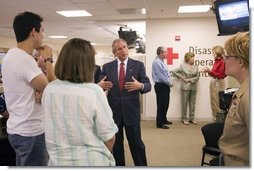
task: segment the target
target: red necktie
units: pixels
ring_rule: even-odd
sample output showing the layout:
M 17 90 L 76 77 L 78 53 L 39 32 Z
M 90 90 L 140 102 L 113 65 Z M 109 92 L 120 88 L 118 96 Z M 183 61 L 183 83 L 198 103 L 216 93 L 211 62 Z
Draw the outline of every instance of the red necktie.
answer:
M 120 92 L 122 92 L 124 85 L 124 81 L 125 73 L 124 68 L 124 64 L 122 61 L 120 65 L 119 76 L 119 86 Z

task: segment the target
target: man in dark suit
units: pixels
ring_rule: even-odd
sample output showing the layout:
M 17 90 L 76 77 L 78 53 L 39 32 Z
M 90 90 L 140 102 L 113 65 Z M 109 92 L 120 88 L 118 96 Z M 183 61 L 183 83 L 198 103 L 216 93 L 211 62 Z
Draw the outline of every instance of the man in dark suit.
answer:
M 95 70 L 94 79 L 94 83 L 98 83 L 99 81 L 99 77 L 101 73 L 101 69 L 99 65 L 94 66 L 96 67 Z
M 128 47 L 126 41 L 122 39 L 115 39 L 112 45 L 112 51 L 117 59 L 104 65 L 103 64 L 102 72 L 100 78 L 101 80 L 99 84 L 102 88 L 108 91 L 107 95 L 109 104 L 113 112 L 113 118 L 119 129 L 119 131 L 116 135 L 116 141 L 113 150 L 113 154 L 115 158 L 117 166 L 125 166 L 124 147 L 124 139 L 123 126 L 125 129 L 126 135 L 131 153 L 135 166 L 147 166 L 147 161 L 146 157 L 145 146 L 141 138 L 140 117 L 141 119 L 140 110 L 140 104 L 139 93 L 143 94 L 148 92 L 151 90 L 151 86 L 149 78 L 146 75 L 144 64 L 142 62 L 134 60 L 128 57 Z M 123 80 L 123 88 L 119 85 Z

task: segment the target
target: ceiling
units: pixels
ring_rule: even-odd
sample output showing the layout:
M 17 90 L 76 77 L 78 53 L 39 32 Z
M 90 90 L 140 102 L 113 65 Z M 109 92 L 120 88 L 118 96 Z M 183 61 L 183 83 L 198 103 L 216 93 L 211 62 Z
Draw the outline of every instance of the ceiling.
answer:
M 13 18 L 20 12 L 27 11 L 34 12 L 41 15 L 44 19 L 43 25 L 46 31 L 46 35 L 64 35 L 69 37 L 66 39 L 58 39 L 46 38 L 46 42 L 61 45 L 69 39 L 75 37 L 83 38 L 99 45 L 111 45 L 113 39 L 118 38 L 118 31 L 120 27 L 126 26 L 131 29 L 138 32 L 141 36 L 145 35 L 145 21 L 149 19 L 162 19 L 177 18 L 200 17 L 215 17 L 211 10 L 206 13 L 182 14 L 177 14 L 178 7 L 181 5 L 211 5 L 212 0 L 0 0 L 0 37 L 9 37 L 14 38 L 14 33 L 12 27 Z M 87 17 L 67 18 L 56 13 L 56 11 L 61 11 L 64 10 L 86 10 L 94 16 Z M 142 14 L 134 13 L 137 8 L 146 8 L 146 14 Z

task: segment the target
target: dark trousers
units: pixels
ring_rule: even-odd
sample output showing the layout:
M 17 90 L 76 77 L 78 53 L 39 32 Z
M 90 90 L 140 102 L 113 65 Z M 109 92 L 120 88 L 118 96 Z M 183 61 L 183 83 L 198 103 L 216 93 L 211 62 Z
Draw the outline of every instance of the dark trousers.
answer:
M 135 166 L 147 166 L 147 161 L 146 157 L 145 146 L 141 138 L 141 131 L 140 124 L 135 124 L 137 125 L 128 126 L 124 126 L 126 134 L 133 161 L 134 161 Z M 113 148 L 113 154 L 116 162 L 116 166 L 125 166 L 124 144 L 123 124 L 119 125 L 118 126 L 119 130 L 117 134 L 116 135 L 116 139 L 115 144 Z
M 159 127 L 166 123 L 167 119 L 166 115 L 168 110 L 169 103 L 170 97 L 170 88 L 167 84 L 161 83 L 155 83 L 154 87 L 156 95 L 157 108 L 157 112 L 156 123 L 157 127 Z

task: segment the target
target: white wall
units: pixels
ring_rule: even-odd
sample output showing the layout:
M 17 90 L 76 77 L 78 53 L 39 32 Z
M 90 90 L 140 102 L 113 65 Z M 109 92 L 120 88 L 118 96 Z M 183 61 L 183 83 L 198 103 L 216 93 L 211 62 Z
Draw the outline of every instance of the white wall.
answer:
M 217 36 L 218 32 L 216 20 L 215 18 L 198 18 L 176 19 L 147 20 L 146 25 L 146 57 L 144 60 L 146 67 L 147 74 L 150 79 L 153 86 L 154 82 L 152 81 L 151 70 L 152 63 L 156 55 L 156 50 L 158 46 L 172 47 L 175 53 L 179 53 L 179 59 L 174 60 L 172 65 L 168 65 L 170 71 L 179 66 L 183 61 L 184 54 L 189 51 L 192 46 L 197 52 L 199 48 L 202 53 L 200 54 L 196 54 L 196 60 L 204 60 L 209 62 L 203 66 L 199 66 L 200 69 L 206 66 L 211 67 L 211 61 L 213 61 L 213 56 L 207 51 L 216 45 L 223 45 L 228 36 Z M 198 84 L 198 88 L 196 104 L 196 116 L 198 120 L 207 120 L 211 119 L 211 114 L 209 94 L 209 89 L 210 77 L 200 77 Z M 174 79 L 174 86 L 171 90 L 171 96 L 169 108 L 167 116 L 173 120 L 180 120 L 181 117 L 180 84 L 178 80 Z M 156 119 L 156 98 L 154 90 L 152 86 L 152 91 L 144 95 L 144 114 L 142 118 L 145 119 Z M 112 56 L 111 45 L 107 46 L 95 46 L 96 51 L 102 56 L 105 57 Z M 0 47 L 5 48 L 10 48 L 16 45 L 15 39 L 5 38 L 0 38 Z M 58 53 L 61 49 L 63 45 L 53 45 Z M 175 41 L 175 36 L 181 36 L 181 41 Z M 102 59 L 97 59 L 97 63 L 102 66 Z M 133 56 L 133 50 L 130 50 L 130 54 Z
M 1 37 L 0 40 L 1 40 L 0 43 L 0 47 L 3 48 L 10 48 L 15 46 L 16 45 L 16 41 L 15 38 L 11 38 Z
M 156 55 L 156 50 L 158 46 L 164 46 L 173 48 L 173 52 L 179 54 L 179 59 L 173 59 L 173 65 L 168 65 L 170 71 L 176 68 L 182 63 L 184 58 L 184 54 L 190 50 L 190 47 L 193 47 L 195 55 L 195 60 L 204 60 L 208 62 L 202 66 L 199 66 L 199 70 L 205 66 L 212 67 L 213 58 L 209 51 L 210 51 L 213 46 L 218 45 L 224 46 L 223 45 L 228 36 L 221 37 L 216 35 L 218 34 L 216 19 L 214 18 L 190 18 L 186 19 L 174 19 L 152 20 L 148 20 L 146 24 L 146 68 L 148 76 L 151 79 L 152 87 L 155 83 L 152 81 L 151 70 L 152 63 Z M 210 102 L 209 89 L 210 77 L 200 77 L 198 84 L 197 96 L 196 103 L 196 111 L 195 115 L 198 120 L 211 120 L 211 115 Z M 170 99 L 170 103 L 168 112 L 167 116 L 172 120 L 180 120 L 181 116 L 181 112 L 180 85 L 180 81 L 174 78 L 174 86 L 171 90 Z M 146 119 L 154 119 L 156 116 L 156 97 L 153 87 L 151 92 L 146 94 L 146 110 Z M 179 36 L 181 37 L 180 41 L 175 41 L 175 36 Z M 198 49 L 200 49 L 200 55 Z

